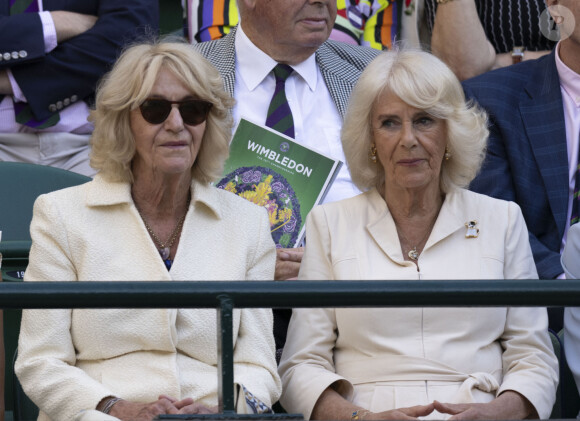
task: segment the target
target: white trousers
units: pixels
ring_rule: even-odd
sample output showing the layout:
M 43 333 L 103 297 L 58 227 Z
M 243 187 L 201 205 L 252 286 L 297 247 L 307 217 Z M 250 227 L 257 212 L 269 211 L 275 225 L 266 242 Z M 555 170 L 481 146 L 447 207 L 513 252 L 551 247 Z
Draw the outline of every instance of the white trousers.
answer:
M 90 134 L 52 133 L 39 133 L 35 134 L 25 133 L 0 133 L 0 161 L 23 162 L 56 167 L 92 177 L 97 173 L 89 164 L 89 155 L 90 149 L 89 144 Z

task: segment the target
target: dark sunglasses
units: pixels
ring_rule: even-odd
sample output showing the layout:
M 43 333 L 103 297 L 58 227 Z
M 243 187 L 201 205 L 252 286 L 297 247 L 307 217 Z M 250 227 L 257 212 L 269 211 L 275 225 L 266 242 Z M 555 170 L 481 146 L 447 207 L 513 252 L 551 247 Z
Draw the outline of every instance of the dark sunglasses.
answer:
M 147 99 L 139 107 L 142 115 L 145 120 L 151 124 L 161 124 L 166 120 L 171 112 L 173 104 L 178 104 L 178 108 L 183 122 L 188 125 L 198 125 L 202 123 L 206 120 L 211 108 L 213 104 L 209 102 L 202 100 L 169 101 L 164 99 Z

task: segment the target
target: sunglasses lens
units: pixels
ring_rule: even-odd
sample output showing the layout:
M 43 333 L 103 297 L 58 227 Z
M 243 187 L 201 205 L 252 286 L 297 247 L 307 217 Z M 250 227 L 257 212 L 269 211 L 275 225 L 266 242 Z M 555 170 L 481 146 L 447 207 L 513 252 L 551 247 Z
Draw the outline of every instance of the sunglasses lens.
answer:
M 180 113 L 185 124 L 190 125 L 198 125 L 202 123 L 206 120 L 210 110 L 212 106 L 212 104 L 208 102 L 200 100 L 193 100 L 184 102 L 179 106 Z
M 151 124 L 160 124 L 164 122 L 170 114 L 171 110 L 171 102 L 164 100 L 146 100 L 141 104 L 140 109 L 142 115 L 145 120 Z
M 145 120 L 151 124 L 161 124 L 167 119 L 171 111 L 173 103 L 179 104 L 179 111 L 184 123 L 188 125 L 199 125 L 205 121 L 212 107 L 212 103 L 201 100 L 194 100 L 179 102 L 174 102 L 161 99 L 148 99 L 141 104 L 140 109 L 142 115 Z

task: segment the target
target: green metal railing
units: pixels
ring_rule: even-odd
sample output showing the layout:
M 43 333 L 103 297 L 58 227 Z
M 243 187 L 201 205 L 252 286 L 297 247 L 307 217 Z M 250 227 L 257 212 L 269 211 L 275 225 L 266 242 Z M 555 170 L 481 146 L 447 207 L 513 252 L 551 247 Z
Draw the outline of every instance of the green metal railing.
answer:
M 282 282 L 228 281 L 220 282 L 84 282 L 0 283 L 0 309 L 26 309 L 71 308 L 72 302 L 75 308 L 217 308 L 218 338 L 218 389 L 220 412 L 234 414 L 232 315 L 233 308 L 390 307 L 553 306 L 580 306 L 580 282 L 575 280 L 478 280 L 462 281 L 329 281 L 307 282 L 290 281 Z

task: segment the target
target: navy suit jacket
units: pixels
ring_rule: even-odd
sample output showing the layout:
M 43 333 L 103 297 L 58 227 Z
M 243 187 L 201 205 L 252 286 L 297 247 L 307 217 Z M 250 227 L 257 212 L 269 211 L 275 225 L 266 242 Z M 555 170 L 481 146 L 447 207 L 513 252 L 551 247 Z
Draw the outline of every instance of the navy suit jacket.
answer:
M 520 205 L 527 224 L 532 250 L 540 279 L 552 279 L 563 273 L 560 258 L 561 241 L 566 229 L 569 175 L 565 125 L 563 105 L 558 74 L 556 69 L 554 48 L 552 53 L 537 60 L 528 61 L 484 74 L 464 82 L 464 87 L 467 97 L 475 99 L 490 115 L 490 135 L 486 159 L 480 173 L 470 186 L 472 190 L 502 199 L 514 201 Z
M 9 0 L 0 0 L 0 54 L 25 51 L 25 57 L 0 61 L 0 69 L 10 68 L 19 86 L 28 100 L 33 112 L 38 119 L 48 118 L 52 113 L 48 106 L 59 102 L 68 104 L 71 99 L 90 100 L 94 93 L 96 85 L 101 76 L 108 71 L 120 52 L 122 46 L 136 39 L 144 33 L 157 33 L 159 17 L 158 0 L 43 0 L 43 9 L 49 11 L 62 10 L 98 16 L 96 24 L 89 30 L 60 44 L 49 53 L 45 55 L 43 32 L 40 17 L 35 13 L 26 13 L 10 16 L 9 9 Z

